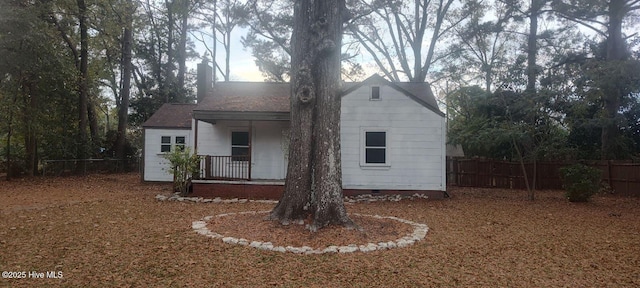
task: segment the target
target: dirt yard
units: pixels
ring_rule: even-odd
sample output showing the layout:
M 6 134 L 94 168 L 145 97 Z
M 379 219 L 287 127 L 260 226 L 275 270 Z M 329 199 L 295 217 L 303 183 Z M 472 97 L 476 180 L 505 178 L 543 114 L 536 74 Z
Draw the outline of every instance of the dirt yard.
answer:
M 568 203 L 559 191 L 538 192 L 536 201 L 528 201 L 524 191 L 450 188 L 451 199 L 354 204 L 347 207 L 349 212 L 393 216 L 428 225 L 430 229 L 425 239 L 409 247 L 366 253 L 308 255 L 262 251 L 251 247 L 226 244 L 218 239 L 203 237 L 192 230 L 191 223 L 206 216 L 233 212 L 269 210 L 274 204 L 244 203 L 217 204 L 206 203 L 161 202 L 154 199 L 157 194 L 170 195 L 170 184 L 142 184 L 137 174 L 97 175 L 84 178 L 39 178 L 0 182 L 0 269 L 3 273 L 0 287 L 28 287 L 57 286 L 84 287 L 253 287 L 274 286 L 297 287 L 425 287 L 449 286 L 520 287 L 640 287 L 640 199 L 597 195 L 589 204 Z M 238 223 L 236 231 L 227 232 L 238 234 L 265 223 Z M 402 228 L 385 227 L 388 233 L 404 233 Z M 353 235 L 334 230 L 326 230 L 336 237 Z M 312 235 L 305 235 L 311 242 L 319 240 Z M 221 229 L 234 231 L 232 225 Z

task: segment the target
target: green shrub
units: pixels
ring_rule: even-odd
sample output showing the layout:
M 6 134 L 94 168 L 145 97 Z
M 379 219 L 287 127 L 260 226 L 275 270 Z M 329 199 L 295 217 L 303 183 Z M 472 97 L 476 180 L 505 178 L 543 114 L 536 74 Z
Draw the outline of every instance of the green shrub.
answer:
M 595 194 L 599 191 L 601 176 L 601 170 L 581 164 L 575 164 L 560 169 L 563 181 L 563 187 L 566 192 L 566 196 L 570 202 L 587 202 L 591 196 Z
M 170 162 L 170 167 L 169 171 L 174 177 L 174 188 L 183 195 L 187 194 L 188 185 L 190 180 L 196 176 L 200 168 L 200 156 L 191 153 L 189 146 L 183 149 L 173 146 L 171 152 L 163 153 L 163 157 Z

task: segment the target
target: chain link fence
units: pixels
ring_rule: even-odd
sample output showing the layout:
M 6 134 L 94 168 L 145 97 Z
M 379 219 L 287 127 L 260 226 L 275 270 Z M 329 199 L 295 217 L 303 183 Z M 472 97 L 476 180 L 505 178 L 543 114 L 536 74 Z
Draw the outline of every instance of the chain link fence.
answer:
M 52 160 L 42 160 L 42 165 L 41 170 L 43 176 L 57 176 L 80 175 L 84 175 L 96 173 L 118 173 L 138 171 L 141 167 L 140 163 L 141 159 L 139 158 L 131 158 L 129 159 L 74 159 Z

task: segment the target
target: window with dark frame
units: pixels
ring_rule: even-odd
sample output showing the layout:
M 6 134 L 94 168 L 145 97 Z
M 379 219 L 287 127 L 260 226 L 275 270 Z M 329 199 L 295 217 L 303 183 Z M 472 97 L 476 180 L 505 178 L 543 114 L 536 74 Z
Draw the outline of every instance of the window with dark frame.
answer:
M 386 132 L 365 132 L 365 164 L 383 164 L 387 163 L 386 158 Z
M 184 151 L 185 149 L 186 141 L 186 137 L 182 136 L 176 136 L 175 139 L 175 143 L 176 149 L 178 149 L 180 151 Z
M 161 136 L 161 148 L 160 152 L 171 152 L 171 136 Z
M 371 100 L 380 100 L 380 87 L 378 86 L 372 86 L 371 89 Z
M 248 161 L 249 151 L 249 133 L 245 131 L 233 131 L 231 135 L 231 149 L 232 161 Z

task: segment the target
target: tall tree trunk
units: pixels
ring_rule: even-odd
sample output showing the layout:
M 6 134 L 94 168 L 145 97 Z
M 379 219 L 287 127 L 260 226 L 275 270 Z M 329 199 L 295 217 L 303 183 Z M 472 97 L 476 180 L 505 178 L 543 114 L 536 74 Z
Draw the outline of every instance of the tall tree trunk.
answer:
M 95 149 L 99 143 L 99 135 L 98 116 L 96 110 L 96 101 L 95 96 L 89 96 L 87 104 L 87 112 L 90 137 L 90 144 L 89 142 L 91 154 L 88 156 L 93 157 L 95 152 Z
M 178 63 L 177 87 L 184 88 L 185 83 L 186 65 L 186 45 L 188 36 L 189 2 L 188 0 L 182 0 L 181 3 L 181 29 L 178 49 L 176 52 L 176 59 Z M 184 103 L 184 100 L 179 101 Z
M 537 40 L 538 18 L 540 7 L 540 0 L 531 0 L 530 6 L 531 5 L 529 17 L 530 23 L 529 27 L 529 31 L 527 45 L 527 82 L 526 91 L 529 97 L 534 98 L 536 91 L 536 80 L 537 72 L 536 74 L 537 52 Z
M 25 147 L 25 164 L 27 176 L 34 176 L 37 172 L 37 141 L 35 127 L 34 127 L 37 122 L 37 104 L 38 98 L 36 84 L 30 80 L 27 81 L 31 81 L 25 85 L 27 90 L 25 94 L 25 100 L 24 107 L 25 111 L 23 120 L 25 129 L 24 139 Z
M 86 16 L 86 5 L 84 0 L 77 0 L 77 4 L 79 9 L 78 16 L 80 31 L 80 61 L 79 90 L 79 101 L 78 105 L 79 109 L 79 123 L 78 127 L 79 145 L 77 152 L 77 159 L 87 159 L 88 143 L 87 131 L 88 123 L 88 44 L 88 30 Z M 80 164 L 76 169 L 77 173 L 82 172 Z
M 284 224 L 305 219 L 310 213 L 314 219 L 310 227 L 313 232 L 327 225 L 336 224 L 354 228 L 355 225 L 347 215 L 343 202 L 339 128 L 340 114 L 340 52 L 343 22 L 346 9 L 344 0 L 309 1 L 299 0 L 294 3 L 294 30 L 292 36 L 292 61 L 291 122 L 290 148 L 288 172 L 284 193 L 278 204 L 271 213 L 270 217 Z
M 118 121 L 117 136 L 115 146 L 116 158 L 121 159 L 125 159 L 126 134 L 126 130 L 128 126 L 128 112 L 130 96 L 132 69 L 132 42 L 133 38 L 132 31 L 132 19 L 134 11 L 132 0 L 127 0 L 128 9 L 127 9 L 125 28 L 123 34 L 122 61 L 121 65 L 122 69 L 122 76 L 120 93 L 121 97 L 120 105 L 118 108 Z
M 13 176 L 13 171 L 12 166 L 13 160 L 11 148 L 11 142 L 13 133 L 13 129 L 14 109 L 9 109 L 9 117 L 7 125 L 8 129 L 6 139 L 6 172 L 7 170 L 6 179 L 8 182 Z M 13 93 L 13 103 L 12 107 L 16 107 L 17 102 L 17 98 L 18 93 Z
M 270 219 L 277 220 L 282 224 L 286 225 L 292 222 L 302 222 L 310 213 L 312 186 L 312 127 L 314 107 L 316 101 L 314 85 L 311 76 L 308 51 L 311 49 L 309 28 L 312 23 L 311 1 L 297 0 L 294 4 L 294 24 L 291 39 L 292 52 L 291 63 L 292 70 L 290 103 L 291 107 L 289 157 L 286 179 L 283 196 L 270 214 Z
M 315 40 L 321 50 L 317 52 L 315 60 L 318 64 L 311 70 L 314 77 L 317 99 L 313 134 L 316 138 L 312 163 L 315 183 L 315 203 L 314 220 L 311 226 L 312 231 L 331 224 L 353 226 L 353 222 L 347 215 L 343 200 L 340 141 L 341 85 L 341 52 L 343 28 L 343 16 L 346 11 L 344 0 L 324 1 L 316 1 L 317 23 L 321 30 Z
M 608 89 L 605 89 L 604 102 L 604 115 L 605 119 L 601 133 L 601 160 L 612 159 L 616 157 L 615 148 L 611 144 L 618 135 L 618 123 L 616 123 L 616 117 L 620 109 L 620 101 L 623 95 L 619 85 L 609 85 Z M 609 67 L 616 67 L 616 63 L 626 60 L 626 49 L 622 32 L 622 25 L 623 19 L 626 13 L 625 0 L 610 0 L 608 10 L 609 17 L 608 30 L 608 37 L 606 41 L 606 59 L 609 63 Z
M 231 42 L 231 30 L 227 29 L 225 37 L 225 41 L 224 45 L 225 51 L 225 69 L 224 78 L 227 83 L 230 79 L 230 66 Z M 229 25 L 229 19 L 227 16 L 227 25 Z
M 537 93 L 536 89 L 537 69 L 537 40 L 538 18 L 544 0 L 531 0 L 530 4 L 529 19 L 530 20 L 527 49 L 527 84 L 525 93 L 531 103 L 535 103 Z M 527 173 L 522 161 L 524 161 L 515 141 L 514 143 L 515 147 L 518 151 L 519 157 L 522 165 L 521 166 L 525 180 L 529 200 L 535 200 L 535 179 L 536 175 L 535 166 L 536 161 L 535 157 L 537 157 L 536 153 L 532 153 L 534 157 L 533 161 L 534 165 L 533 171 L 534 175 L 533 184 L 533 189 L 529 183 Z M 536 118 L 534 115 L 531 120 L 531 124 L 535 125 Z
M 165 65 L 165 74 L 164 83 L 160 86 L 165 98 L 165 104 L 173 101 L 171 94 L 173 93 L 174 83 L 175 85 L 174 64 L 175 53 L 174 46 L 174 33 L 175 21 L 176 21 L 174 16 L 176 4 L 175 2 L 180 0 L 171 0 L 173 1 L 164 0 L 167 8 L 167 24 L 168 31 L 166 36 L 167 42 L 167 61 Z
M 216 27 L 217 13 L 217 0 L 213 0 L 213 19 L 212 28 L 213 46 L 212 51 L 213 79 L 214 84 L 217 80 L 217 63 L 216 59 L 217 53 L 217 31 Z

